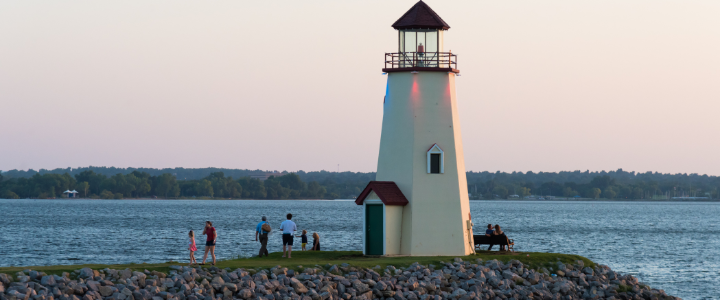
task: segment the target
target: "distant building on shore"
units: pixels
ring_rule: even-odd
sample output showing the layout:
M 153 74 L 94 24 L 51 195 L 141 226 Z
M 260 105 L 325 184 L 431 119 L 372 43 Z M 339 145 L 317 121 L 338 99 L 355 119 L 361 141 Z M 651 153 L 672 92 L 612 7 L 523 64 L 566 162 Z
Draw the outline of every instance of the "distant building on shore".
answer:
M 67 191 L 63 192 L 63 196 L 67 198 L 77 198 L 77 196 L 78 192 L 75 190 L 69 191 L 71 190 L 65 190 Z
M 707 197 L 692 197 L 687 196 L 683 197 L 673 197 L 670 199 L 677 200 L 708 200 L 711 198 Z
M 276 171 L 272 172 L 267 172 L 259 174 L 250 175 L 250 178 L 255 179 L 259 179 L 257 180 L 264 181 L 268 179 L 268 178 L 272 176 L 278 177 L 289 174 L 286 172 L 279 172 Z

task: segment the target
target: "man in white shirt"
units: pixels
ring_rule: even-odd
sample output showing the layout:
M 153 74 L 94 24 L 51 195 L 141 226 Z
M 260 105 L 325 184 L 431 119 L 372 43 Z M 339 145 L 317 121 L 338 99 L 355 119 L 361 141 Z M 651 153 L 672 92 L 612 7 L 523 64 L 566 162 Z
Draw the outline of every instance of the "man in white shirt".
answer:
M 297 231 L 297 227 L 295 223 L 291 219 L 293 214 L 287 214 L 287 220 L 281 223 L 280 228 L 283 232 L 283 258 L 285 257 L 286 251 L 286 244 L 287 246 L 287 258 L 291 258 L 292 245 L 293 245 L 294 232 Z

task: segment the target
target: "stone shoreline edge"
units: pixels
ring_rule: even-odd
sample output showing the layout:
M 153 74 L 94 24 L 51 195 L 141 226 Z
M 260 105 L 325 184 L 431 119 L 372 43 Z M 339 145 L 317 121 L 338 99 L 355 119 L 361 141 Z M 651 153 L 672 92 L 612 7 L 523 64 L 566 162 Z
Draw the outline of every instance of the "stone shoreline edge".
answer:
M 385 266 L 359 267 L 346 263 L 321 266 L 289 268 L 278 266 L 270 268 L 227 268 L 171 265 L 167 272 L 125 269 L 121 270 L 107 268 L 95 270 L 87 267 L 57 275 L 26 269 L 11 275 L 0 273 L 0 300 L 231 300 L 235 299 L 272 300 L 380 300 L 509 299 L 680 299 L 666 294 L 663 290 L 650 288 L 631 275 L 622 275 L 603 265 L 586 266 L 582 259 L 571 263 L 555 262 L 553 267 L 532 268 L 513 258 L 506 263 L 496 259 L 486 260 L 471 257 L 454 258 L 434 264 L 413 263 L 406 267 Z

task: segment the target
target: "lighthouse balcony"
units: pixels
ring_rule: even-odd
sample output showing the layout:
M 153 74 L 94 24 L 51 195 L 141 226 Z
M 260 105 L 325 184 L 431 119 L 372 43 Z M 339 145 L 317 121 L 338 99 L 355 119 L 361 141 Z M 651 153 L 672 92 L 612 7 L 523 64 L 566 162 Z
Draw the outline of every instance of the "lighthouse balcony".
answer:
M 382 72 L 426 71 L 447 72 L 459 73 L 457 66 L 457 56 L 449 52 L 402 52 L 398 53 L 385 53 L 385 67 Z

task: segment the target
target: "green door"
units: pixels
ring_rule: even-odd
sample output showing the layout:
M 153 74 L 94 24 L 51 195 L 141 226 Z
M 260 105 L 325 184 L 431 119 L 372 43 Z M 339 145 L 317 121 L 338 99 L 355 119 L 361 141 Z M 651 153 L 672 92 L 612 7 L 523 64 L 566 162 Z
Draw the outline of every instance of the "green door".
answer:
M 383 205 L 366 205 L 366 255 L 384 255 L 383 250 Z

